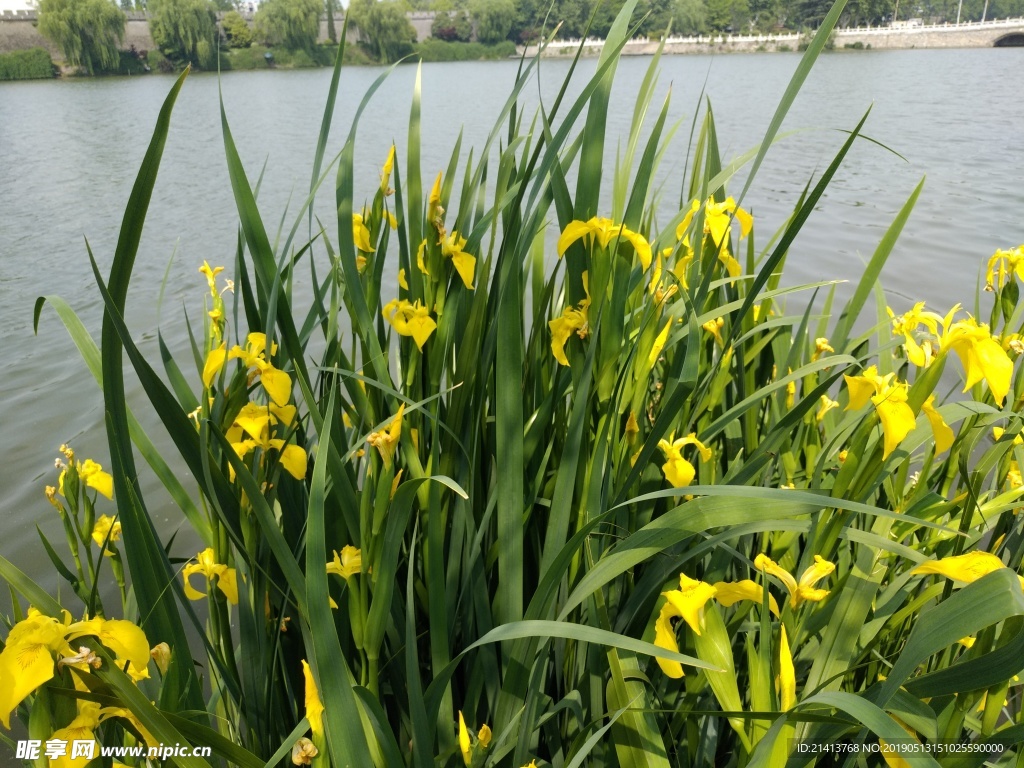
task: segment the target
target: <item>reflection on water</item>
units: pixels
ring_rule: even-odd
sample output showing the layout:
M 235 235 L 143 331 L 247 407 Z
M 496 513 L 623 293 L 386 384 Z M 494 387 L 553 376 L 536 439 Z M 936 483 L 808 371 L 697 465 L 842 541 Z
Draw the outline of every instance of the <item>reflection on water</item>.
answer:
M 917 298 L 943 309 L 957 300 L 973 307 L 980 266 L 994 249 L 1024 242 L 1024 130 L 1024 103 L 1018 90 L 1024 49 L 836 53 L 820 59 L 784 125 L 792 134 L 774 146 L 746 199 L 761 243 L 783 223 L 808 179 L 817 178 L 866 109 L 872 110 L 864 131 L 872 140 L 858 142 L 788 257 L 787 280 L 854 279 L 922 175 L 929 181 L 884 274 L 890 302 L 899 310 Z M 1 553 L 46 582 L 51 568 L 39 558 L 34 525 L 59 533 L 41 487 L 55 478 L 52 463 L 58 444 L 71 441 L 82 454 L 106 460 L 101 394 L 52 310 L 44 309 L 37 337 L 32 334 L 32 306 L 37 295 L 63 296 L 98 337 L 101 307 L 82 240 L 86 236 L 102 268 L 109 268 L 120 217 L 170 78 L 150 77 L 0 84 L 0 320 L 5 364 L 0 372 L 4 442 L 0 448 L 0 509 L 8 521 Z M 204 287 L 198 263 L 231 263 L 237 224 L 222 149 L 215 76 L 190 76 L 178 100 L 133 279 L 126 316 L 144 350 L 156 354 L 155 330 L 161 317 L 168 345 L 177 356 L 189 354 L 181 316 L 183 304 L 198 319 Z M 259 203 L 270 231 L 305 197 L 330 71 L 226 73 L 221 82 L 233 133 L 252 181 L 265 169 Z M 654 109 L 671 86 L 670 124 L 680 123 L 657 182 L 666 221 L 679 201 L 690 123 L 703 87 L 710 94 L 725 159 L 758 144 L 798 60 L 796 53 L 664 57 Z M 423 67 L 423 173 L 427 178 L 446 165 L 460 129 L 464 147 L 481 146 L 514 81 L 516 62 L 428 64 Z M 415 67 L 400 67 L 377 93 L 361 120 L 356 153 L 357 201 L 370 197 L 390 142 L 404 147 Z M 619 65 L 609 118 L 610 135 L 625 136 L 632 118 L 632 103 L 650 59 L 626 58 Z M 345 72 L 328 157 L 339 151 L 358 101 L 380 70 L 355 67 Z M 544 60 L 539 84 L 528 87 L 525 99 L 551 101 L 568 67 L 567 61 Z M 165 495 L 152 481 L 145 484 L 149 507 L 164 531 L 176 530 L 182 521 Z M 159 443 L 163 432 L 147 412 L 129 373 L 129 396 L 144 426 Z M 334 193 L 325 187 L 316 211 L 330 228 Z M 181 555 L 194 554 L 194 542 L 180 536 L 174 546 Z M 579 64 L 578 85 L 596 69 L 590 59 Z M 609 145 L 608 178 L 614 169 L 615 141 Z

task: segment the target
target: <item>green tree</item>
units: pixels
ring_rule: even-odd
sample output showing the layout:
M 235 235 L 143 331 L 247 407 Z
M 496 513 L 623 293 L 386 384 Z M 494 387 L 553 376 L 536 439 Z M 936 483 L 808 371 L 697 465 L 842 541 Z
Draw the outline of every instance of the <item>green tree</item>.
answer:
M 229 47 L 234 48 L 246 48 L 251 46 L 254 38 L 251 30 L 248 24 L 241 14 L 236 11 L 230 11 L 221 18 L 221 28 L 223 31 Z
M 257 11 L 254 20 L 257 36 L 269 45 L 280 45 L 292 50 L 312 50 L 315 46 L 320 30 L 320 16 L 324 6 L 320 0 L 264 0 Z
M 352 0 L 348 10 L 352 20 L 358 28 L 371 53 L 382 62 L 391 62 L 412 51 L 412 46 L 416 39 L 416 33 L 406 16 L 403 2 L 399 0 Z
M 533 43 L 540 37 L 541 29 L 548 7 L 548 3 L 542 3 L 542 0 L 520 0 L 516 4 L 516 16 L 513 22 L 510 37 L 521 43 Z
M 331 43 L 337 43 L 338 41 L 334 17 L 336 8 L 335 7 L 335 0 L 326 0 L 325 6 L 327 21 L 327 34 L 328 38 Z
M 736 33 L 744 32 L 750 17 L 750 12 L 747 0 L 707 0 L 707 23 L 710 28 L 717 31 L 730 31 Z
M 516 15 L 515 3 L 511 0 L 472 0 L 469 7 L 471 17 L 475 23 L 477 39 L 481 42 L 492 44 L 507 39 L 511 31 Z
M 707 31 L 707 8 L 703 0 L 676 0 L 672 6 L 673 26 L 673 34 L 686 35 L 699 35 Z
M 441 11 L 436 14 L 431 27 L 431 37 L 450 42 L 458 41 L 467 42 L 472 39 L 472 25 L 466 13 L 455 11 L 451 12 Z
M 110 0 L 40 0 L 38 26 L 41 33 L 55 43 L 61 50 L 69 65 L 84 68 L 90 75 L 96 71 L 116 68 L 119 63 L 119 44 L 124 39 L 125 13 Z
M 147 6 L 150 30 L 154 40 L 165 55 L 174 60 L 191 62 L 203 68 L 209 68 L 215 64 L 214 60 L 216 31 L 216 18 L 208 0 L 149 0 Z

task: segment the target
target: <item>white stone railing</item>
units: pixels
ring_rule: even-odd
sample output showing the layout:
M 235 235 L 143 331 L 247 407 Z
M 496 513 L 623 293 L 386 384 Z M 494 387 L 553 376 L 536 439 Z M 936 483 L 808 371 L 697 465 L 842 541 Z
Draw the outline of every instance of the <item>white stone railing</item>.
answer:
M 916 34 L 925 32 L 942 31 L 950 32 L 983 29 L 1024 27 L 1024 18 L 990 19 L 983 22 L 971 22 L 918 25 L 900 24 L 896 26 L 840 28 L 835 29 L 836 36 L 851 35 L 880 35 L 896 33 Z M 797 43 L 805 36 L 796 32 L 780 34 L 755 34 L 743 35 L 721 34 L 681 36 L 671 36 L 665 40 L 666 44 L 710 44 L 755 43 L 761 44 L 776 43 Z M 581 44 L 585 46 L 603 46 L 604 40 L 596 38 L 587 38 L 586 40 L 576 39 L 555 40 L 548 44 L 548 49 L 578 48 Z M 640 46 L 655 42 L 647 38 L 635 38 L 626 45 Z
M 913 34 L 925 32 L 944 31 L 951 32 L 960 30 L 983 29 L 1015 27 L 1024 27 L 1024 18 L 1008 18 L 1004 19 L 994 19 L 981 22 L 963 22 L 959 24 L 946 22 L 942 24 L 885 26 L 879 27 L 861 27 L 836 29 L 836 35 L 860 35 L 902 33 L 909 33 Z
M 744 43 L 795 42 L 800 40 L 801 34 L 795 33 L 777 34 L 725 35 L 719 34 L 683 36 L 670 36 L 665 40 L 666 44 L 703 44 Z M 577 39 L 555 40 L 548 44 L 547 48 L 576 48 L 582 44 L 586 46 L 604 46 L 604 40 L 596 38 L 588 38 L 585 40 Z M 640 46 L 659 42 L 646 38 L 633 38 L 627 45 Z

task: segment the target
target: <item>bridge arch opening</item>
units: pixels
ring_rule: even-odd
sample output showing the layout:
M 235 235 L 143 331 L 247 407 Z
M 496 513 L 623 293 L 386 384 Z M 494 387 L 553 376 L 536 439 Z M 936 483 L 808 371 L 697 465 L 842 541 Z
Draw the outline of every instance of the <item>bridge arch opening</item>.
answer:
M 995 40 L 994 47 L 1024 47 L 1024 32 L 1015 32 L 1003 36 Z

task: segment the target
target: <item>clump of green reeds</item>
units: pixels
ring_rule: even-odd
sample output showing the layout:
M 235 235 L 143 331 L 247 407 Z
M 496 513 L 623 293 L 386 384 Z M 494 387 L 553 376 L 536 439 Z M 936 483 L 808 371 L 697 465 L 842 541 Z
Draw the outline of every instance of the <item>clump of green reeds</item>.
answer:
M 518 97 L 536 71 L 527 61 L 486 145 L 465 157 L 458 143 L 446 169 L 420 169 L 420 76 L 412 96 L 408 146 L 382 159 L 381 185 L 360 211 L 353 200 L 353 151 L 358 116 L 387 73 L 370 88 L 339 158 L 324 162 L 339 75 L 332 80 L 306 202 L 292 227 L 272 245 L 223 113 L 223 136 L 241 233 L 233 270 L 203 265 L 210 290 L 190 360 L 147 360 L 120 315 L 181 77 L 166 101 L 126 212 L 110 278 L 96 277 L 107 309 L 98 347 L 65 304 L 50 297 L 104 390 L 114 502 L 69 502 L 79 487 L 54 491 L 77 563 L 71 569 L 46 545 L 83 604 L 69 609 L 96 616 L 97 548 L 81 566 L 77 548 L 90 545 L 93 503 L 118 517 L 129 581 L 122 608 L 155 649 L 148 679 L 132 680 L 109 633 L 78 638 L 100 663 L 66 664 L 12 705 L 43 740 L 97 703 L 131 712 L 96 720 L 95 735 L 103 745 L 155 741 L 209 745 L 217 762 L 248 767 L 308 762 L 320 766 L 660 766 L 781 765 L 794 744 L 970 742 L 1016 755 L 1022 731 L 1018 682 L 1024 639 L 1020 486 L 1021 311 L 1014 274 L 1020 249 L 995 256 L 989 325 L 924 309 L 889 318 L 877 277 L 921 190 L 917 188 L 883 239 L 849 301 L 837 312 L 831 284 L 779 287 L 787 251 L 861 132 L 862 119 L 779 232 L 765 236 L 743 210 L 743 197 L 841 10 L 838 3 L 810 45 L 757 152 L 723 165 L 710 109 L 699 124 L 679 212 L 668 222 L 655 215 L 652 180 L 666 141 L 667 99 L 656 107 L 658 56 L 637 95 L 631 131 L 614 172 L 603 166 L 611 84 L 635 1 L 620 12 L 595 73 L 574 100 L 561 93 L 532 117 L 521 114 Z M 184 566 L 158 537 L 139 486 L 137 455 L 159 476 L 206 548 Z M 185 489 L 124 406 L 124 362 L 130 364 L 197 485 Z M 55 619 L 62 607 L 2 558 L 0 572 L 20 598 Z M 338 219 L 323 225 L 310 212 L 317 189 L 334 177 Z M 964 379 L 966 394 L 939 403 L 932 397 L 943 373 Z M 297 307 L 292 289 L 301 268 L 309 268 L 312 302 Z M 50 629 L 48 659 L 64 655 L 62 630 Z M 731 198 L 725 190 L 748 162 L 747 183 Z M 611 186 L 611 210 L 600 210 L 602 184 Z M 815 761 L 814 750 L 792 755 L 794 765 Z M 206 766 L 205 758 L 181 757 L 178 766 Z M 809 297 L 821 287 L 828 296 L 817 310 Z

